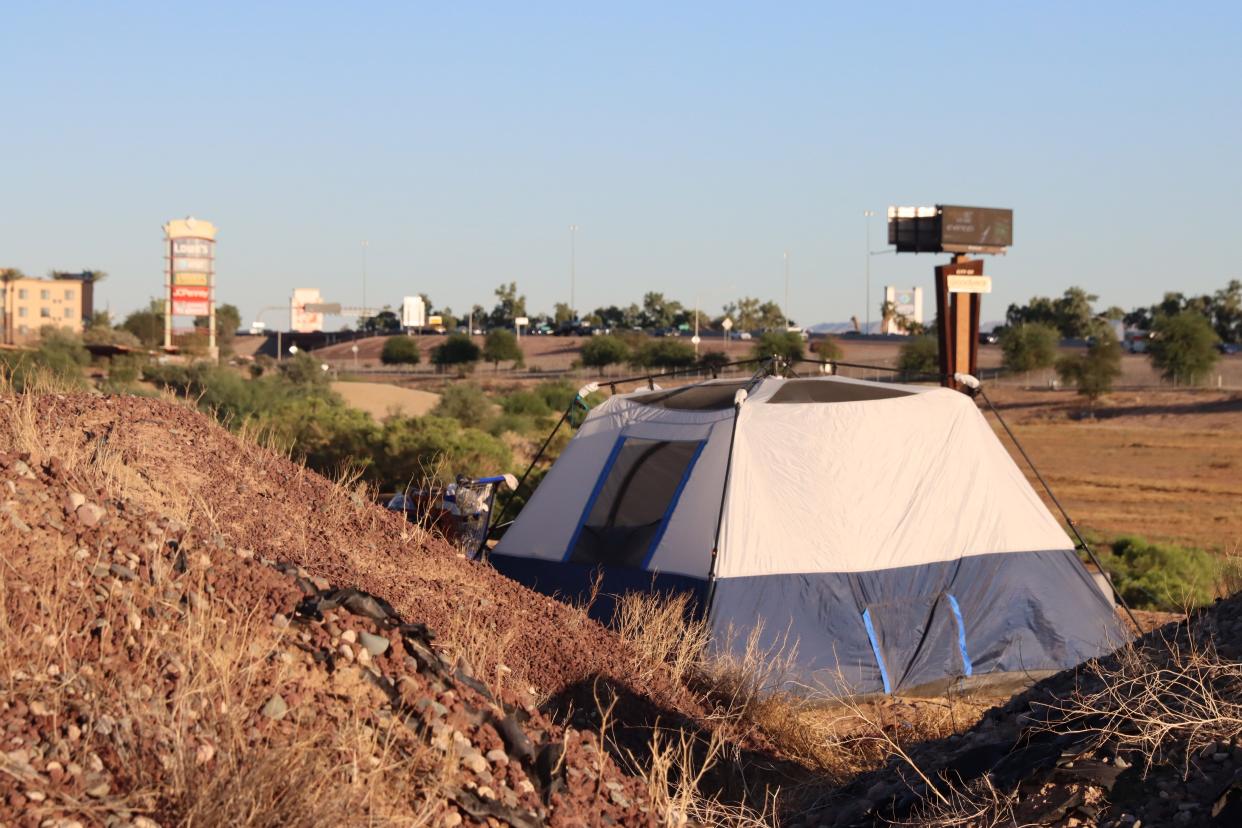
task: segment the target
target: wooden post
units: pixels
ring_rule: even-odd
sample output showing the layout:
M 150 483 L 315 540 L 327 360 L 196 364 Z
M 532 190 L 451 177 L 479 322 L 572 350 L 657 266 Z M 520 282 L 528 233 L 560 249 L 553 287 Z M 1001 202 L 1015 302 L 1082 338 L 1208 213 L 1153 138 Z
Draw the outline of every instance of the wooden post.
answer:
M 978 335 L 981 302 L 979 293 L 950 292 L 950 281 L 953 276 L 983 276 L 983 260 L 970 260 L 963 254 L 956 254 L 950 264 L 936 267 L 936 288 L 939 361 L 943 387 L 963 390 L 952 378 L 957 373 L 977 374 Z

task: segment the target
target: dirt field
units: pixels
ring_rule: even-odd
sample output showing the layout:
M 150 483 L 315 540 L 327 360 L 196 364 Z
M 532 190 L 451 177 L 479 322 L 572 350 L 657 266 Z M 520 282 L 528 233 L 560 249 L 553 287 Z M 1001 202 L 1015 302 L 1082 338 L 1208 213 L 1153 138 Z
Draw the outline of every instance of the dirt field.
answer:
M 1073 419 L 1083 406 L 1079 398 L 1070 392 L 1041 392 L 1001 389 L 991 395 L 1071 515 L 1085 528 L 1107 537 L 1130 532 L 1153 539 L 1187 543 L 1228 553 L 1242 552 L 1242 395 L 1216 392 L 1154 391 L 1113 393 L 1101 406 L 1095 419 Z
M 1101 403 L 1094 419 L 1082 417 L 1084 403 L 1073 391 L 1031 390 L 1051 381 L 1053 374 L 988 382 L 991 395 L 1067 509 L 1082 527 L 1106 538 L 1132 532 L 1152 539 L 1190 544 L 1231 554 L 1242 549 L 1242 393 L 1211 389 L 1195 390 L 1164 388 L 1144 355 L 1125 355 L 1121 387 L 1151 386 L 1140 390 L 1118 390 Z M 528 363 L 549 371 L 568 368 L 577 355 L 579 338 L 527 337 L 523 341 Z M 894 365 L 899 343 L 840 339 L 846 362 L 881 365 Z M 488 387 L 536 381 L 529 377 L 518 381 L 508 371 L 479 366 L 474 377 Z M 1242 357 L 1224 357 L 1218 365 L 1223 384 L 1242 389 Z M 428 387 L 446 381 L 442 376 L 424 372 L 394 381 Z M 980 362 L 984 369 L 1000 367 L 999 347 L 981 347 Z M 363 340 L 361 358 L 373 353 L 376 364 L 382 339 Z M 733 341 L 729 353 L 740 358 L 748 355 L 752 343 Z M 842 375 L 879 378 L 883 372 L 843 368 Z M 616 365 L 605 377 L 631 375 L 632 369 Z M 421 344 L 429 350 L 443 338 L 423 337 Z M 708 339 L 702 348 L 716 350 L 725 343 Z M 1023 466 L 1004 434 L 1003 441 Z M 319 352 L 331 360 L 332 347 Z
M 439 399 L 438 395 L 425 391 L 401 387 L 385 383 L 339 381 L 330 383 L 332 390 L 341 395 L 350 406 L 363 410 L 379 421 L 394 413 L 406 416 L 420 416 L 429 412 L 434 408 Z

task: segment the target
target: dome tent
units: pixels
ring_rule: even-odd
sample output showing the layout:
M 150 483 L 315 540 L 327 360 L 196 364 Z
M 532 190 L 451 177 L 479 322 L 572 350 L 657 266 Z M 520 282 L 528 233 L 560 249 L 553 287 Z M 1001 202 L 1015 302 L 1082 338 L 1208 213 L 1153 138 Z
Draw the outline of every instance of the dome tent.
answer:
M 489 558 L 498 570 L 547 594 L 581 597 L 601 578 L 597 615 L 610 615 L 612 597 L 631 590 L 690 591 L 719 645 L 740 647 L 757 627 L 764 647 L 797 641 L 797 682 L 839 693 L 902 691 L 961 678 L 1059 670 L 1111 650 L 1126 637 L 1113 610 L 1077 558 L 1073 544 L 1031 487 L 969 397 L 949 389 L 868 382 L 838 377 L 791 379 L 768 376 L 617 395 L 594 408 Z

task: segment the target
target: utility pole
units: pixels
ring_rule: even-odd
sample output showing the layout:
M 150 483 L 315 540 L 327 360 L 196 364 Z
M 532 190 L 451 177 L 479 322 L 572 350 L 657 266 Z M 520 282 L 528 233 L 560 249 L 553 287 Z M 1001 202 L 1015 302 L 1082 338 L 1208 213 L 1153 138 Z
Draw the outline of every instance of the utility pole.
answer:
M 870 295 L 870 262 L 871 258 L 870 239 L 870 218 L 876 215 L 875 211 L 865 209 L 863 213 L 865 222 L 866 232 L 866 250 L 865 271 L 866 277 L 866 326 L 863 331 L 864 335 L 870 334 L 871 293 Z
M 578 225 L 572 223 L 569 227 L 571 239 L 571 263 L 570 308 L 571 316 L 576 319 L 576 254 L 576 233 L 578 229 Z

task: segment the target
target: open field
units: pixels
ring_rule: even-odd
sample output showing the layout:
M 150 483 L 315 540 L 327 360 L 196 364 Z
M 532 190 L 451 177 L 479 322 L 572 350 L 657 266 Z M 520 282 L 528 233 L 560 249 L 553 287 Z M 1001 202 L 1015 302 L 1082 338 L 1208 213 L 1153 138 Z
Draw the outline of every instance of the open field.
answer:
M 378 382 L 335 381 L 331 383 L 332 390 L 341 395 L 350 406 L 365 411 L 378 421 L 394 413 L 406 416 L 420 416 L 429 412 L 435 406 L 439 399 L 438 395 L 425 391 Z
M 1242 393 L 1209 389 L 1192 390 L 1155 387 L 1116 391 L 1101 402 L 1094 418 L 1083 417 L 1084 401 L 1071 391 L 1033 390 L 1009 379 L 987 383 L 992 397 L 1071 515 L 1086 529 L 1105 539 L 1132 532 L 1154 540 L 1188 544 L 1232 554 L 1242 546 Z M 576 338 L 530 337 L 523 339 L 529 363 L 568 368 L 580 344 Z M 897 344 L 843 339 L 844 361 L 880 365 L 894 364 Z M 493 392 L 538 381 L 479 365 L 473 379 Z M 1143 385 L 1159 382 L 1144 355 L 1125 355 L 1121 384 Z M 450 380 L 427 372 L 390 380 L 432 390 Z M 1242 384 L 1242 358 L 1226 357 L 1220 363 L 1222 375 L 1239 374 L 1238 385 Z M 984 368 L 999 366 L 999 348 L 986 346 L 979 351 Z M 750 343 L 734 341 L 731 353 L 741 359 L 749 352 Z M 883 373 L 843 368 L 842 374 L 870 378 Z M 998 425 L 998 434 L 1022 467 L 1026 466 Z M 615 377 L 632 373 L 632 369 L 617 365 L 605 375 Z M 382 337 L 362 343 L 378 355 Z M 424 337 L 423 345 L 432 347 L 442 337 Z M 1038 386 L 1038 376 L 1020 380 Z M 709 341 L 704 348 L 715 348 L 723 343 Z
M 1085 528 L 1106 537 L 1130 533 L 1232 553 L 1242 550 L 1242 395 L 1205 391 L 1171 391 L 1116 392 L 1103 401 L 1094 419 L 1072 419 L 1083 405 L 1074 393 L 1001 389 L 991 393 L 994 400 L 1071 515 Z M 1003 433 L 1000 438 L 1013 450 Z

